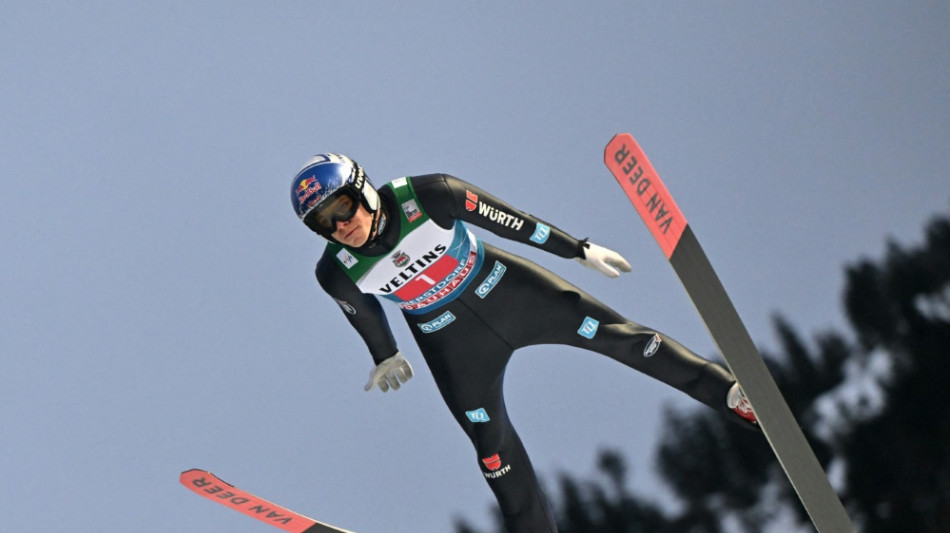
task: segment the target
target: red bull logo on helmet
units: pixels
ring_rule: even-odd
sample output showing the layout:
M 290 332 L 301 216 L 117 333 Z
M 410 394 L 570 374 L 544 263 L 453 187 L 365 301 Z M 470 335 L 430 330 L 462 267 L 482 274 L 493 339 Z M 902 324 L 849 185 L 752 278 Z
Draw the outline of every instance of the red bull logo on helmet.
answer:
M 319 194 L 323 187 L 315 177 L 302 179 L 295 191 L 300 213 L 305 213 L 322 199 L 323 195 Z

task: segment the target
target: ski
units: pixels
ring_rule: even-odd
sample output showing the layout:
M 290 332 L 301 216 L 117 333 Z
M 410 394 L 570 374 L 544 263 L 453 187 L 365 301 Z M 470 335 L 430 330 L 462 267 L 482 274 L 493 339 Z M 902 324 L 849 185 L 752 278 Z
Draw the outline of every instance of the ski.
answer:
M 730 369 L 748 398 L 762 430 L 771 447 L 817 530 L 822 533 L 851 533 L 853 529 L 850 519 L 795 419 L 714 270 L 685 218 L 641 148 L 628 132 L 614 136 L 605 148 L 604 161 L 647 226 L 676 273 Z
M 242 513 L 291 533 L 354 533 L 322 523 L 265 500 L 225 482 L 210 472 L 198 469 L 192 469 L 181 473 L 180 482 L 188 489 L 199 495 Z

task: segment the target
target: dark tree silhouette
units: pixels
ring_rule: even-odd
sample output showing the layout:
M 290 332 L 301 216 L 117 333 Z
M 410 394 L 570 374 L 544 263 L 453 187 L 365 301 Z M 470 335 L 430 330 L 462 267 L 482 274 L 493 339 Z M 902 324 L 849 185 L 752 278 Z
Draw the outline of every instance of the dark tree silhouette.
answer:
M 929 224 L 923 247 L 907 250 L 891 242 L 882 265 L 863 261 L 847 270 L 848 288 L 845 295 L 847 314 L 857 334 L 861 349 L 854 354 L 864 369 L 883 363 L 885 371 L 874 374 L 883 398 L 882 407 L 869 414 L 859 409 L 845 410 L 850 431 L 842 435 L 838 446 L 847 463 L 845 490 L 853 507 L 861 518 L 864 531 L 870 533 L 908 531 L 936 533 L 950 531 L 950 387 L 950 219 L 944 217 Z

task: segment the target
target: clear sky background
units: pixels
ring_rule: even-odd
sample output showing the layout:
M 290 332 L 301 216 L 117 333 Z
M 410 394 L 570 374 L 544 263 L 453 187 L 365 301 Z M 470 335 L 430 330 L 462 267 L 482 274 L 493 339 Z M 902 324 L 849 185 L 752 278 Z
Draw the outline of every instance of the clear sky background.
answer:
M 478 232 L 487 240 L 540 262 L 635 319 L 668 333 L 707 357 L 716 351 L 675 275 L 602 162 L 603 147 L 616 132 L 631 132 L 639 140 L 691 223 L 756 342 L 775 349 L 770 315 L 780 311 L 807 336 L 844 325 L 840 297 L 845 262 L 882 255 L 887 238 L 915 244 L 927 219 L 950 208 L 950 5 L 944 2 L 412 2 L 256 1 L 88 2 L 0 1 L 0 344 L 0 530 L 11 531 L 265 532 L 270 528 L 197 497 L 178 485 L 178 472 L 195 466 L 299 512 L 361 533 L 448 532 L 456 514 L 485 525 L 493 501 L 470 445 L 445 408 L 399 313 L 387 304 L 396 336 L 418 377 L 396 394 L 363 393 L 372 359 L 312 276 L 323 243 L 294 218 L 289 199 L 290 180 L 312 153 L 337 150 L 358 160 L 378 184 L 405 174 L 453 173 L 572 233 L 617 250 L 632 262 L 634 272 L 614 281 L 571 262 Z M 559 346 L 519 351 L 508 370 L 507 393 L 511 414 L 541 475 L 593 475 L 597 450 L 616 447 L 632 462 L 634 491 L 665 504 L 672 502 L 650 465 L 663 407 L 697 407 L 689 398 L 598 356 Z

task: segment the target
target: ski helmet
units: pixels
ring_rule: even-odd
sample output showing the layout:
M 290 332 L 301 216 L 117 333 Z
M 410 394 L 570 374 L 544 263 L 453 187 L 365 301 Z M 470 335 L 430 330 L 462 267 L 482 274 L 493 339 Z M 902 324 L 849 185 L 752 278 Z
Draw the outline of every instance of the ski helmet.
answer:
M 343 155 L 327 153 L 317 155 L 308 160 L 294 178 L 292 185 L 291 198 L 296 214 L 310 229 L 328 239 L 335 232 L 337 221 L 347 220 L 353 216 L 361 204 L 374 216 L 374 228 L 379 210 L 379 196 L 362 169 L 356 162 Z

